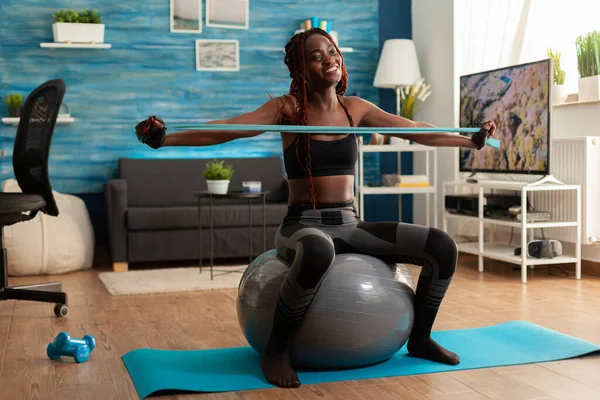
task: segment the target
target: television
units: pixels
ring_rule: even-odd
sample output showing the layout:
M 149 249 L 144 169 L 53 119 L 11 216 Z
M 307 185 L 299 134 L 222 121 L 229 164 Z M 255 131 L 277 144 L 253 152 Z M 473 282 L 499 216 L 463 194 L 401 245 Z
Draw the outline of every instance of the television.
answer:
M 460 112 L 459 119 L 461 127 L 479 127 L 483 122 L 491 120 L 496 121 L 497 129 L 494 137 L 500 140 L 500 149 L 487 146 L 480 150 L 461 148 L 459 152 L 459 172 L 472 172 L 549 175 L 550 142 L 551 93 L 553 73 L 552 59 L 543 60 L 466 75 L 460 77 Z

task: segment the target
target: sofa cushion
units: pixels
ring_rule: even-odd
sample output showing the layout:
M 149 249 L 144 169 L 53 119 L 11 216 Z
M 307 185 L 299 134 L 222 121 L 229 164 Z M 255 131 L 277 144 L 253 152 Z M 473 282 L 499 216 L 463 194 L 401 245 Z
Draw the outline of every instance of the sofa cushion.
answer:
M 174 206 L 197 205 L 197 199 L 191 192 L 207 189 L 205 180 L 202 175 L 207 159 L 136 159 L 120 158 L 118 176 L 128 183 L 128 206 Z M 266 197 L 267 203 L 274 203 L 287 202 L 287 184 L 283 174 L 283 165 L 281 157 L 263 157 L 261 158 L 237 158 L 225 159 L 225 163 L 232 164 L 235 172 L 229 186 L 229 190 L 242 190 L 242 181 L 261 181 L 263 190 L 271 191 Z M 231 199 L 222 199 L 221 204 L 245 204 L 247 200 Z
M 198 206 L 174 206 L 172 207 L 129 207 L 127 213 L 128 230 L 187 229 L 198 227 Z M 249 214 L 248 205 L 233 205 L 213 204 L 213 227 L 247 227 Z M 281 203 L 279 204 L 266 204 L 265 209 L 265 225 L 270 226 L 276 226 L 280 224 L 287 212 L 287 204 Z M 262 204 L 252 204 L 252 227 L 262 227 Z M 202 224 L 203 228 L 209 229 L 209 206 L 202 206 Z

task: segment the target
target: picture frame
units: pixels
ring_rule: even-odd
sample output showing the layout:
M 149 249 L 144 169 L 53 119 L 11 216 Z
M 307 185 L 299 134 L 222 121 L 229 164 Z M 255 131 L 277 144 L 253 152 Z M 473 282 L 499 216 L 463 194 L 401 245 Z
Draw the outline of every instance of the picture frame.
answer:
M 175 33 L 202 33 L 203 23 L 202 4 L 202 0 L 170 0 L 170 32 Z
M 240 71 L 239 48 L 239 40 L 212 39 L 197 39 L 195 42 L 196 64 L 196 71 Z
M 232 29 L 249 29 L 249 0 L 206 0 L 205 25 L 209 27 Z

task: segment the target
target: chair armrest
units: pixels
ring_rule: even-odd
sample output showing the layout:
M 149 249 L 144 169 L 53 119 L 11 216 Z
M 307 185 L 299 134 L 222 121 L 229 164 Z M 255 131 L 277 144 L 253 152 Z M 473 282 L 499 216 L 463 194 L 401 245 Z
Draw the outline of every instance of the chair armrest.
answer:
M 107 222 L 107 230 L 108 236 L 107 241 L 109 254 L 113 262 L 127 262 L 127 226 L 126 222 L 127 204 L 127 182 L 122 179 L 112 179 L 104 183 L 104 188 L 105 206 Z

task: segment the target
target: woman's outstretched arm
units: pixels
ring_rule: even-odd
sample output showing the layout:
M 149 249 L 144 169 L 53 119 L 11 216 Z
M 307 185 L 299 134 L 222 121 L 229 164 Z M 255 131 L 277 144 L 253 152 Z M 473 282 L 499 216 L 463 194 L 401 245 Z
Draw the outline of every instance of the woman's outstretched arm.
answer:
M 361 119 L 358 126 L 369 127 L 388 127 L 411 128 L 434 128 L 434 125 L 426 122 L 418 121 L 414 121 L 386 112 L 370 102 L 356 98 L 357 106 L 360 110 Z M 413 142 L 428 146 L 447 147 L 481 148 L 483 146 L 469 137 L 462 136 L 458 134 L 449 132 L 432 132 L 421 134 L 389 134 L 392 136 L 413 141 Z M 482 138 L 484 144 L 486 138 L 494 135 L 496 127 L 494 123 L 490 121 L 489 126 L 485 127 L 487 131 L 487 137 Z
M 164 129 L 162 132 L 163 138 L 153 138 L 155 142 L 160 142 L 160 146 L 152 146 L 150 147 L 180 146 L 208 146 L 228 142 L 240 138 L 250 137 L 259 135 L 264 132 L 259 131 L 241 130 L 237 131 L 221 130 L 217 129 L 219 124 L 246 124 L 269 125 L 277 125 L 280 121 L 285 103 L 283 98 L 273 98 L 265 103 L 255 110 L 228 119 L 207 121 L 206 124 L 215 124 L 215 130 L 197 130 L 191 129 L 173 132 L 165 135 Z M 165 123 L 167 130 L 169 123 Z

